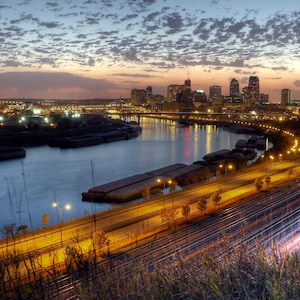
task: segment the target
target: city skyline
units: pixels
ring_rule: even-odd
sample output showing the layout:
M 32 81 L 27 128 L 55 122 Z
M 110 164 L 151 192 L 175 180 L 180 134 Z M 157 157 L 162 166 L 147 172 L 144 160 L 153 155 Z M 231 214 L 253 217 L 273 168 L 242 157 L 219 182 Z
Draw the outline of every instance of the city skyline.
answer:
M 234 77 L 238 80 L 241 89 L 248 85 L 249 76 L 257 76 L 260 80 L 260 93 L 269 94 L 270 102 L 280 102 L 282 89 L 291 89 L 291 99 L 300 100 L 300 76 L 299 49 L 300 7 L 298 0 L 283 1 L 254 1 L 242 3 L 232 0 L 223 1 L 209 0 L 198 2 L 188 0 L 184 2 L 167 0 L 162 1 L 154 0 L 78 1 L 72 0 L 62 1 L 14 0 L 0 6 L 1 24 L 0 98 L 40 98 L 63 99 L 112 98 L 129 98 L 132 89 L 145 88 L 149 85 L 153 87 L 153 93 L 166 96 L 168 84 L 181 84 L 187 77 L 191 78 L 193 91 L 201 87 L 208 95 L 210 86 L 216 85 L 221 86 L 223 95 L 229 95 L 230 82 Z

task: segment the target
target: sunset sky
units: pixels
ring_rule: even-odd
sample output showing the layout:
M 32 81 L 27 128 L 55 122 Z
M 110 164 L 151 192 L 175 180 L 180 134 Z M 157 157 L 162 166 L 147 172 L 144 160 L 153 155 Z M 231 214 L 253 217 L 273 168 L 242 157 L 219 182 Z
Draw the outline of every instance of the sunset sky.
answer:
M 300 0 L 254 0 L 250 1 L 232 0 L 70 0 L 0 0 L 0 98 L 39 98 L 62 99 L 111 98 L 128 98 L 132 88 L 144 88 L 149 85 L 153 87 L 153 93 L 166 96 L 167 86 L 171 84 L 181 84 L 190 76 L 193 91 L 202 87 L 208 95 L 210 85 L 221 85 L 223 95 L 228 95 L 230 79 L 235 78 L 240 82 L 241 88 L 247 85 L 249 76 L 259 76 L 261 93 L 269 94 L 271 103 L 280 101 L 282 88 L 291 88 L 291 98 L 300 100 Z

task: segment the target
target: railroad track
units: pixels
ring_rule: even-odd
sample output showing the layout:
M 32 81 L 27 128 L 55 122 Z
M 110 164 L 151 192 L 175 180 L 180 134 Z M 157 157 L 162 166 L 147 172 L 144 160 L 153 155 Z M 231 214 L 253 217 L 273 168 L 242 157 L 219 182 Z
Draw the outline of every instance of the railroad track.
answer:
M 294 230 L 299 220 L 300 210 L 299 206 L 300 200 L 300 192 L 298 186 L 291 186 L 288 193 L 284 190 L 279 189 L 269 193 L 268 197 L 264 196 L 254 197 L 251 201 L 242 203 L 239 207 L 234 206 L 205 219 L 191 222 L 174 230 L 170 230 L 162 234 L 150 239 L 146 242 L 112 257 L 101 260 L 97 264 L 97 277 L 102 278 L 109 276 L 117 276 L 121 266 L 123 276 L 131 276 L 132 272 L 142 267 L 146 268 L 150 273 L 155 267 L 165 265 L 166 263 L 175 265 L 178 258 L 188 261 L 196 253 L 200 255 L 207 252 L 219 259 L 235 251 L 244 245 L 252 251 L 256 251 L 258 241 L 266 247 L 269 247 L 274 240 L 278 240 L 288 231 Z M 79 287 L 83 284 L 81 280 L 72 280 L 66 277 L 61 278 L 60 289 L 51 295 L 51 299 L 57 299 L 55 295 L 65 296 L 69 295 L 69 299 L 80 299 L 76 291 L 76 286 Z M 224 233 L 227 241 L 223 241 Z
M 238 207 L 234 206 L 226 209 L 204 220 L 197 222 L 190 223 L 189 226 L 183 226 L 173 231 L 168 231 L 167 234 L 158 235 L 139 246 L 132 249 L 127 249 L 125 254 L 120 253 L 108 259 L 104 259 L 98 262 L 97 267 L 100 277 L 117 270 L 117 265 L 121 260 L 123 269 L 128 269 L 126 273 L 128 277 L 132 271 L 132 264 L 134 263 L 140 266 L 144 263 L 150 268 L 169 260 L 173 261 L 177 254 L 187 258 L 196 252 L 200 253 L 206 251 L 215 251 L 220 244 L 216 245 L 216 241 L 222 240 L 224 232 L 233 239 L 234 237 L 236 242 L 232 241 L 232 251 L 243 243 L 244 244 L 272 233 L 272 237 L 279 237 L 284 233 L 284 229 L 278 225 L 284 220 L 289 219 L 291 226 L 286 222 L 289 231 L 295 224 L 298 211 L 296 208 L 299 203 L 299 186 L 295 184 L 283 189 L 276 189 L 267 193 L 263 196 L 253 198 L 249 201 L 241 203 Z M 58 295 L 63 295 L 70 294 L 70 297 L 76 297 L 76 287 L 81 285 L 81 280 L 72 276 L 64 276 L 49 281 L 46 288 L 49 292 L 49 299 L 55 300 Z M 256 226 L 265 226 L 265 232 L 261 230 L 256 232 L 250 230 L 247 232 L 244 228 L 243 235 L 247 234 L 244 238 L 239 231 L 241 222 L 245 224 L 246 217 L 249 223 L 256 224 Z M 158 213 L 158 210 L 151 213 L 124 221 L 121 226 L 116 224 L 120 228 L 126 225 L 137 223 Z M 263 219 L 265 223 L 266 215 L 272 215 L 274 227 L 267 228 L 267 224 L 260 224 L 256 223 L 258 219 Z M 285 207 L 285 215 L 278 220 L 278 224 L 275 223 L 275 214 L 280 212 L 281 207 Z M 199 197 L 189 198 L 189 203 L 193 203 L 199 199 Z M 146 204 L 139 204 L 139 210 L 148 205 Z M 81 238 L 85 239 L 90 237 L 89 232 Z M 113 224 L 105 230 L 114 230 Z M 66 244 L 73 242 L 71 239 L 63 242 Z M 176 202 L 178 207 L 184 202 Z M 287 210 L 295 210 L 294 215 Z M 222 253 L 216 253 L 216 255 L 221 257 Z M 274 203 L 274 197 L 279 199 Z M 91 223 L 86 220 L 86 226 Z M 242 218 L 236 219 L 239 214 Z M 130 264 L 126 265 L 126 259 Z M 117 216 L 118 212 L 112 215 Z M 55 248 L 58 245 L 51 245 Z M 157 202 L 161 203 L 161 198 Z M 267 246 L 267 237 L 265 243 Z M 130 212 L 131 208 L 126 211 Z M 190 193 L 194 196 L 193 192 Z

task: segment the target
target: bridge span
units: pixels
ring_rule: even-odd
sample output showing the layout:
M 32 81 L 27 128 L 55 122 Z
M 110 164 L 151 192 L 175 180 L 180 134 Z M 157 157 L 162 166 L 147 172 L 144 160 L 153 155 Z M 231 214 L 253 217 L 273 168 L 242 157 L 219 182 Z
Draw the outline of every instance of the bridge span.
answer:
M 267 119 L 265 114 L 257 114 L 253 115 L 252 113 L 232 113 L 228 114 L 220 113 L 196 112 L 195 111 L 183 112 L 155 112 L 145 111 L 141 112 L 125 111 L 115 111 L 111 113 L 107 111 L 106 115 L 110 116 L 113 115 L 117 115 L 121 117 L 125 121 L 132 118 L 136 118 L 138 125 L 140 122 L 141 117 L 155 118 L 165 120 L 170 120 L 178 122 L 184 125 L 191 125 L 196 124 L 203 125 L 207 124 L 220 125 L 229 124 L 255 128 L 261 130 L 265 132 L 281 132 L 286 135 L 294 137 L 293 133 L 281 128 L 279 123 L 269 119 Z

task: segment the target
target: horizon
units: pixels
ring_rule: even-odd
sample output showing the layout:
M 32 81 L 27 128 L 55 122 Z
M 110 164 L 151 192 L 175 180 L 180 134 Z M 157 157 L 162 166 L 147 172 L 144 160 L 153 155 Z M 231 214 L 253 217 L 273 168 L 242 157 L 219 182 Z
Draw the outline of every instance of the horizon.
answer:
M 1 91 L 0 98 L 19 98 L 81 100 L 98 98 L 105 99 L 130 98 L 130 90 L 153 86 L 153 94 L 167 95 L 167 85 L 182 84 L 189 76 L 193 90 L 201 88 L 208 94 L 210 85 L 221 85 L 223 95 L 228 95 L 230 80 L 235 77 L 239 82 L 241 89 L 248 84 L 247 80 L 251 76 L 258 76 L 260 80 L 260 93 L 268 94 L 271 103 L 280 102 L 282 89 L 291 89 L 291 99 L 300 100 L 300 74 L 299 51 L 300 38 L 298 31 L 300 24 L 299 0 L 291 0 L 287 3 L 278 0 L 254 1 L 250 3 L 237 3 L 233 1 L 205 0 L 198 3 L 188 0 L 182 4 L 180 0 L 146 0 L 84 1 L 80 3 L 74 0 L 61 3 L 51 0 L 45 3 L 37 0 L 26 1 L 12 0 L 9 4 L 0 6 L 1 26 L 1 38 L 0 87 Z

